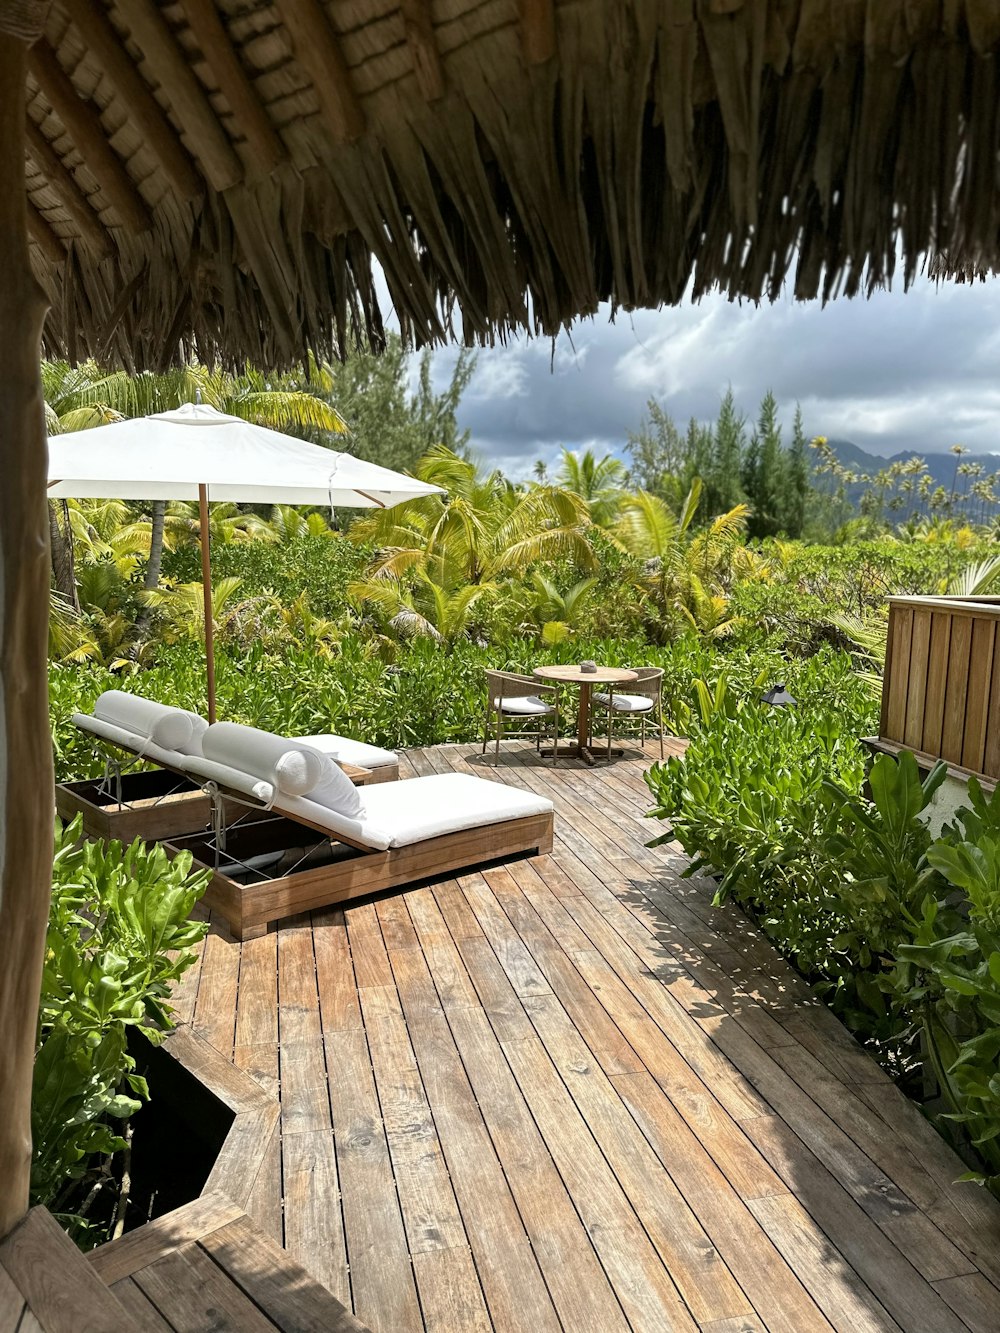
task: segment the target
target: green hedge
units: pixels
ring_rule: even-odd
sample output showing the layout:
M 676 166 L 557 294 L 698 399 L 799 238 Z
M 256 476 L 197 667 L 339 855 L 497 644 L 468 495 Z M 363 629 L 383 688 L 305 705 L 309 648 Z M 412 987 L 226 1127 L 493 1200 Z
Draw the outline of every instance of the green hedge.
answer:
M 331 731 L 393 748 L 475 740 L 482 735 L 485 702 L 483 673 L 486 667 L 524 671 L 543 663 L 594 659 L 611 665 L 644 664 L 664 666 L 664 706 L 675 730 L 684 734 L 690 723 L 689 699 L 692 681 L 724 666 L 732 679 L 748 687 L 786 679 L 794 691 L 810 699 L 820 695 L 855 713 L 866 707 L 864 689 L 856 682 L 848 655 L 825 651 L 814 659 L 786 661 L 771 649 L 734 647 L 728 654 L 691 636 L 654 648 L 641 639 L 581 640 L 547 649 L 532 639 L 513 637 L 499 645 L 483 645 L 467 640 L 446 648 L 424 638 L 399 648 L 388 663 L 380 657 L 378 643 L 351 633 L 342 640 L 337 656 L 328 661 L 306 647 L 270 652 L 257 643 L 242 655 L 225 646 L 217 652 L 218 716 L 294 736 Z M 100 692 L 116 687 L 151 696 L 169 704 L 206 712 L 204 657 L 198 644 L 162 646 L 155 665 L 124 676 L 97 665 L 50 666 L 50 699 L 57 774 L 60 780 L 98 776 L 103 765 L 92 742 L 70 723 L 73 711 L 89 712 Z

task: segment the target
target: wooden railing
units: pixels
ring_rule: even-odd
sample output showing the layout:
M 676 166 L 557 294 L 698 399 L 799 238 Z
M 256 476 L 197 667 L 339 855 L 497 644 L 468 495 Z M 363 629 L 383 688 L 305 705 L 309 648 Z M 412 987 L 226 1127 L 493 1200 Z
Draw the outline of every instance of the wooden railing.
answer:
M 991 779 L 1000 778 L 1000 597 L 890 597 L 888 635 L 880 724 L 880 738 Z

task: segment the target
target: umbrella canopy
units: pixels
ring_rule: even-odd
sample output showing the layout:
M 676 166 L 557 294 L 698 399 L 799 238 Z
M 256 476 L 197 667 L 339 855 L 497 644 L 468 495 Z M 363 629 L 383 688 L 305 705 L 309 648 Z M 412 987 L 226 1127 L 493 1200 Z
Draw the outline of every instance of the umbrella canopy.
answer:
M 391 507 L 407 500 L 442 492 L 439 488 L 360 459 L 315 445 L 221 412 L 206 404 L 186 404 L 178 409 L 53 437 L 49 441 L 48 497 L 141 500 L 198 500 L 200 487 L 206 486 L 210 500 L 263 504 L 329 505 L 333 507 Z
M 441 488 L 348 455 L 323 448 L 221 412 L 207 404 L 196 403 L 142 418 L 134 418 L 49 439 L 48 497 L 139 500 L 199 500 L 205 621 L 206 667 L 209 721 L 216 720 L 214 647 L 208 513 L 208 500 L 262 504 L 279 503 L 386 509 L 408 500 L 443 493 Z

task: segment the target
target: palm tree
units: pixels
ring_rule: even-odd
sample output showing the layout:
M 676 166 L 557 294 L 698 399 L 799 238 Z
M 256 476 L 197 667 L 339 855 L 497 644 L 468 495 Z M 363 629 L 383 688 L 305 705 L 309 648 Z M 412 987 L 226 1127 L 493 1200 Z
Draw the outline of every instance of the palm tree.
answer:
M 556 483 L 562 488 L 582 498 L 587 504 L 591 521 L 603 527 L 610 526 L 616 516 L 624 496 L 623 486 L 626 475 L 625 465 L 612 455 L 605 455 L 598 459 L 590 449 L 586 450 L 582 455 L 563 449 Z
M 421 572 L 412 587 L 406 587 L 399 579 L 375 577 L 353 582 L 348 589 L 351 599 L 358 605 L 371 604 L 385 616 L 391 629 L 401 637 L 426 636 L 438 642 L 449 644 L 466 635 L 470 625 L 474 606 L 482 597 L 497 590 L 497 586 L 491 583 L 469 584 L 455 588 L 445 588 Z
M 440 445 L 421 458 L 415 471 L 422 480 L 444 487 L 445 494 L 415 501 L 357 519 L 348 533 L 352 541 L 374 544 L 379 550 L 364 579 L 351 586 L 354 601 L 380 609 L 398 634 L 422 633 L 447 642 L 467 632 L 475 605 L 486 592 L 496 591 L 501 583 L 541 561 L 566 558 L 589 570 L 597 562 L 588 539 L 589 518 L 583 498 L 552 485 L 514 486 L 497 470 L 484 474 L 475 463 Z
M 273 507 L 270 518 L 259 530 L 259 535 L 269 535 L 272 540 L 282 542 L 289 541 L 305 535 L 333 537 L 337 535 L 325 514 L 315 511 L 304 514 L 295 505 L 279 504 Z
M 701 496 L 702 482 L 696 477 L 678 515 L 660 497 L 643 491 L 624 497 L 620 516 L 610 535 L 623 550 L 645 563 L 639 582 L 662 616 L 675 611 L 701 632 L 714 637 L 726 632 L 731 626 L 725 615 L 733 555 L 743 534 L 749 510 L 744 503 L 715 518 L 706 529 L 689 536 Z
M 560 592 L 553 580 L 538 570 L 533 570 L 531 574 L 529 613 L 538 630 L 542 642 L 549 645 L 565 641 L 572 633 L 598 581 L 593 576 L 580 580 L 564 593 Z
M 586 503 L 578 496 L 554 485 L 516 487 L 498 471 L 483 475 L 474 463 L 441 446 L 424 455 L 415 470 L 419 479 L 444 487 L 447 494 L 424 498 L 355 520 L 350 531 L 350 539 L 380 548 L 369 574 L 371 578 L 401 578 L 409 574 L 424 576 L 449 591 L 521 573 L 540 560 L 568 558 L 584 569 L 593 569 L 597 561 L 587 538 L 588 518 Z
M 212 588 L 212 613 L 214 626 L 220 637 L 228 636 L 245 645 L 261 638 L 267 625 L 276 618 L 275 600 L 267 595 L 237 597 L 243 583 L 239 577 L 229 576 L 214 581 Z M 200 643 L 204 637 L 204 596 L 202 582 L 192 582 L 151 590 L 144 590 L 138 595 L 144 604 L 156 608 L 162 617 L 164 637 L 167 643 L 188 640 Z

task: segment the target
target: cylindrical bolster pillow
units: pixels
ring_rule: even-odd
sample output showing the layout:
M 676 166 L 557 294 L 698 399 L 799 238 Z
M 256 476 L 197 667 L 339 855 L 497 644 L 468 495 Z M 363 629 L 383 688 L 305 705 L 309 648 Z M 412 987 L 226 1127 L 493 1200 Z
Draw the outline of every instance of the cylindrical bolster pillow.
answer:
M 184 747 L 178 747 L 184 754 L 201 756 L 202 752 L 202 739 L 209 725 L 205 719 L 196 713 L 188 713 L 192 724 L 192 733 L 189 741 Z
M 195 728 L 192 715 L 186 711 L 171 708 L 149 699 L 113 689 L 102 694 L 95 703 L 93 711 L 94 717 L 122 728 L 167 750 L 184 751 L 191 743 Z
M 205 758 L 239 769 L 273 785 L 278 791 L 291 795 L 305 795 L 313 789 L 325 775 L 325 757 L 309 747 L 268 732 L 235 723 L 219 722 L 209 727 L 201 737 L 202 752 Z
M 361 815 L 363 807 L 360 795 L 357 788 L 336 761 L 325 756 L 324 777 L 308 794 L 309 800 L 346 817 L 356 819 Z

